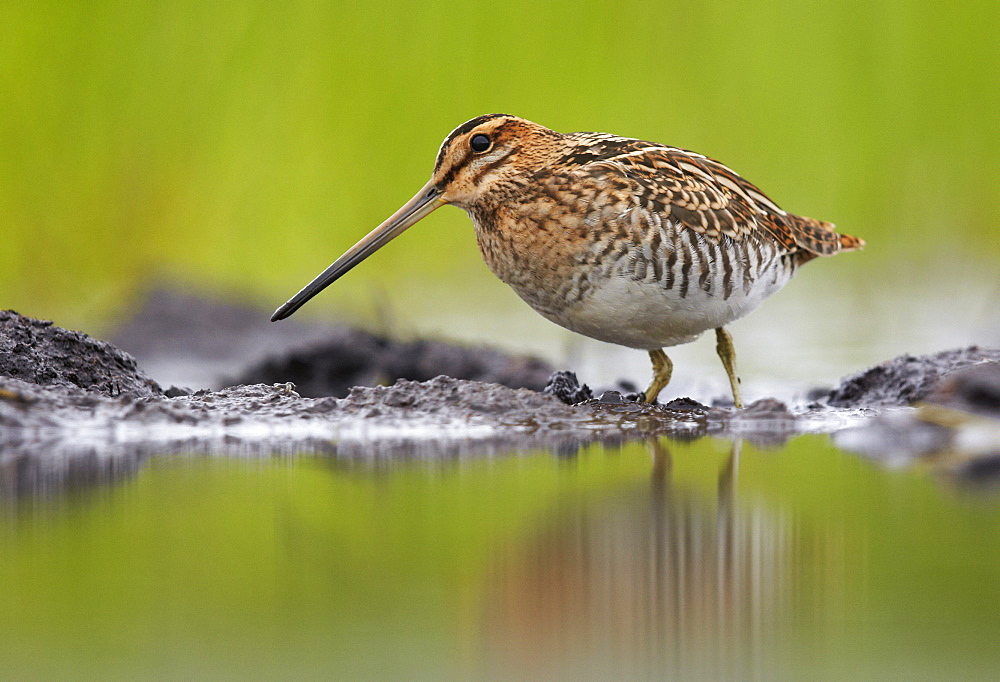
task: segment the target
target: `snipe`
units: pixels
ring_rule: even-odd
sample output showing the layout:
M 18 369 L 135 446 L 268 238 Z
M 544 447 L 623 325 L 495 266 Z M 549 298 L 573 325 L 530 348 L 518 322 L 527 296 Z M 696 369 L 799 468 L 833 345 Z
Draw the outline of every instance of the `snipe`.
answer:
M 785 212 L 757 188 L 717 161 L 679 148 L 601 133 L 561 134 L 519 117 L 494 113 L 472 119 L 452 131 L 441 146 L 430 181 L 410 201 L 361 240 L 272 315 L 272 321 L 288 317 L 312 297 L 419 220 L 446 203 L 459 206 L 472 217 L 480 250 L 489 268 L 540 314 L 565 328 L 602 341 L 649 351 L 654 377 L 643 397 L 652 403 L 669 381 L 673 365 L 661 348 L 691 342 L 710 328 L 716 330 L 717 350 L 727 372 L 736 406 L 742 407 L 732 339 L 723 326 L 749 313 L 788 282 L 799 266 L 813 259 L 863 247 L 863 240 L 835 232 L 831 224 Z

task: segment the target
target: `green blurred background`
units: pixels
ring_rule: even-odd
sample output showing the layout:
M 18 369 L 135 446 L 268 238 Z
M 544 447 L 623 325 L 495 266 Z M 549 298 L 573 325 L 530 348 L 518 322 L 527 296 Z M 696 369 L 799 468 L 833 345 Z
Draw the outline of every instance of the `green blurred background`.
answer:
M 723 1 L 717 2 L 362 2 L 5 2 L 0 11 L 0 305 L 96 333 L 107 327 L 149 282 L 164 277 L 272 306 L 282 302 L 425 183 L 442 137 L 464 120 L 489 111 L 513 112 L 561 131 L 600 130 L 678 145 L 717 157 L 759 185 L 789 211 L 829 220 L 869 241 L 864 255 L 839 258 L 822 281 L 859 292 L 951 271 L 996 287 L 1000 179 L 998 77 L 1000 37 L 994 0 L 961 3 L 840 1 L 828 3 Z M 422 300 L 514 301 L 479 261 L 471 225 L 461 211 L 450 209 L 435 214 L 311 304 L 306 313 L 364 316 L 379 296 L 419 316 Z M 941 287 L 963 286 L 950 275 Z

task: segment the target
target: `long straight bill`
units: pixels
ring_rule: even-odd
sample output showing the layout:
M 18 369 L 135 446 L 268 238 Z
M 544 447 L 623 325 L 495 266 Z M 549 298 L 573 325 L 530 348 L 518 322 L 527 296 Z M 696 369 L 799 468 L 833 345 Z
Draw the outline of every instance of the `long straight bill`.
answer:
M 313 297 L 390 241 L 423 218 L 447 202 L 440 198 L 440 191 L 429 182 L 409 201 L 395 213 L 358 242 L 311 282 L 272 314 L 271 322 L 287 318 Z

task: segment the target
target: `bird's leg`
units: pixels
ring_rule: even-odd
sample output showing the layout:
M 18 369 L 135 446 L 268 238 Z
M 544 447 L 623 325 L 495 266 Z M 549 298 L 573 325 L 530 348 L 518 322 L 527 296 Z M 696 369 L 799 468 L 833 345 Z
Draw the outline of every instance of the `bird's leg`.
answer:
M 717 352 L 727 372 L 731 386 L 735 408 L 743 408 L 743 404 L 740 392 L 740 378 L 736 375 L 735 364 L 735 351 L 731 335 L 722 327 L 716 328 L 717 344 Z
M 644 393 L 644 402 L 649 403 L 654 403 L 662 389 L 667 386 L 670 380 L 673 366 L 671 361 L 661 348 L 649 351 L 649 355 L 652 362 L 653 372 L 653 377 L 650 385 Z

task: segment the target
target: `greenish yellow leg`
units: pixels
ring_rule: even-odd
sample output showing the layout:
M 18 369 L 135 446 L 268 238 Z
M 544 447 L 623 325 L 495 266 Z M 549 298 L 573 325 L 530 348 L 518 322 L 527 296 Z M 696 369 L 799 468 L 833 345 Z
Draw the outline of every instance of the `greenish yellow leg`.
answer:
M 740 381 L 735 369 L 735 351 L 731 335 L 722 327 L 716 328 L 717 344 L 717 352 L 727 372 L 731 386 L 735 408 L 743 408 L 743 404 L 740 392 Z
M 646 390 L 644 394 L 644 401 L 647 403 L 654 403 L 662 389 L 667 386 L 670 380 L 673 366 L 671 361 L 662 349 L 648 351 L 652 362 L 653 372 L 653 377 L 650 385 Z

